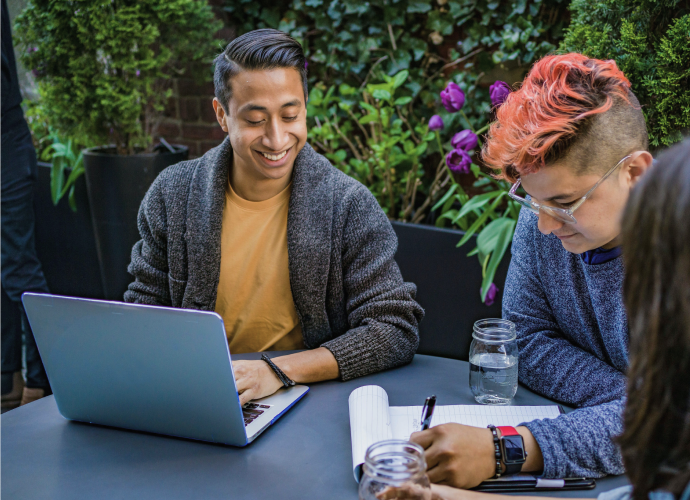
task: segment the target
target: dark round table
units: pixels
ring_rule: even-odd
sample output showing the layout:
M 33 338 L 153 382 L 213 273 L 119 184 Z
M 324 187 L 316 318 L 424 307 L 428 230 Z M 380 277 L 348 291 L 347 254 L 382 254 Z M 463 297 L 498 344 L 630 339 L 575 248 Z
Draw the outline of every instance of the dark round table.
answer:
M 440 404 L 474 404 L 468 385 L 469 363 L 418 354 L 410 365 L 346 382 L 335 381 L 315 384 L 304 398 L 246 448 L 236 448 L 67 421 L 59 414 L 52 396 L 5 413 L 1 416 L 2 460 L 1 494 L 3 499 L 91 499 L 247 499 L 264 498 L 287 499 L 356 499 L 358 485 L 353 479 L 348 406 L 348 397 L 352 390 L 363 385 L 376 384 L 387 390 L 391 406 L 421 405 L 430 393 L 436 393 Z M 596 497 L 599 493 L 627 483 L 623 476 L 599 479 L 595 490 L 541 493 L 550 496 L 577 497 Z M 516 405 L 544 405 L 552 402 L 521 387 L 514 400 Z M 259 355 L 233 356 L 237 359 L 258 359 Z

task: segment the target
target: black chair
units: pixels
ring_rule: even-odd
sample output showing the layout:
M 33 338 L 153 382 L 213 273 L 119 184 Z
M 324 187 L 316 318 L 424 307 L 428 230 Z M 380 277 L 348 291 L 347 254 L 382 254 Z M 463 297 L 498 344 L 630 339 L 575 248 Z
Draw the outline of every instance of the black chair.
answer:
M 420 225 L 393 222 L 393 226 L 398 236 L 399 243 L 396 259 L 404 279 L 417 285 L 417 300 L 425 310 L 425 316 L 420 326 L 420 345 L 417 353 L 439 356 L 467 361 L 474 322 L 486 318 L 500 318 L 503 287 L 507 273 L 510 255 L 508 250 L 496 274 L 495 282 L 500 290 L 493 305 L 487 306 L 481 302 L 480 289 L 482 278 L 477 256 L 467 257 L 467 253 L 475 247 L 473 240 L 459 248 L 455 248 L 463 233 L 459 231 Z

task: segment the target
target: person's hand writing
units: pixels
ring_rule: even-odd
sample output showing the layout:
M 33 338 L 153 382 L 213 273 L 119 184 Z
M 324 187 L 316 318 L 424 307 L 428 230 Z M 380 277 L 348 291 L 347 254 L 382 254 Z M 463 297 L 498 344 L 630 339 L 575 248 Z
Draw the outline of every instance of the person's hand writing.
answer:
M 470 488 L 493 476 L 495 472 L 495 453 L 491 431 L 486 429 L 450 423 L 433 427 L 424 431 L 413 433 L 410 438 L 412 442 L 417 443 L 425 449 L 425 457 L 427 464 L 427 474 L 431 482 L 449 485 L 461 488 Z
M 232 362 L 238 392 L 240 396 L 240 403 L 243 405 L 253 399 L 257 399 L 268 396 L 274 393 L 283 386 L 277 376 L 265 361 L 257 360 L 241 360 Z

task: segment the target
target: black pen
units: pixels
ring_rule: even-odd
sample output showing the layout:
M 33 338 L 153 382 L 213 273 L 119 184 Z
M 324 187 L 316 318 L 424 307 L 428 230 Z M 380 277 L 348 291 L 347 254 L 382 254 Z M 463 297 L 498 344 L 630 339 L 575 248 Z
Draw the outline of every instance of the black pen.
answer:
M 433 414 L 436 402 L 436 396 L 432 395 L 426 399 L 422 410 L 421 425 L 421 431 L 426 430 L 429 428 Z

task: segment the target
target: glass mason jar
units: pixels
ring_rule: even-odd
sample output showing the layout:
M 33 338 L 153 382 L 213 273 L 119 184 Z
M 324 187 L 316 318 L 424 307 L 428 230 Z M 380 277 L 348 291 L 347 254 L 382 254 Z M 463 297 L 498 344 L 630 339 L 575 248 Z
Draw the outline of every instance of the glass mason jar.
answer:
M 515 323 L 501 319 L 485 319 L 475 322 L 472 341 L 469 354 L 470 364 L 470 387 L 476 401 L 481 404 L 510 405 L 516 393 L 518 385 L 518 352 Z
M 419 445 L 403 440 L 386 440 L 371 445 L 366 452 L 362 475 L 359 487 L 359 500 L 377 500 L 379 494 L 388 488 L 401 488 L 402 498 L 417 500 L 431 500 L 431 494 L 430 483 L 426 474 L 426 464 L 423 450 Z

